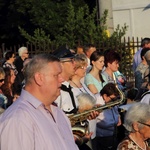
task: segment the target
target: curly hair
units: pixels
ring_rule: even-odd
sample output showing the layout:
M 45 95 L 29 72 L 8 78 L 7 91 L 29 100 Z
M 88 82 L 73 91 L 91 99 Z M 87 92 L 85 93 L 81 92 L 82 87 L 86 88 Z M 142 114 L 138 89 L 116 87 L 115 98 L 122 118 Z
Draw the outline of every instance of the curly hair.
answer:
M 12 51 L 8 51 L 7 53 L 6 51 L 5 58 L 7 60 L 8 60 L 13 56 L 14 52 Z

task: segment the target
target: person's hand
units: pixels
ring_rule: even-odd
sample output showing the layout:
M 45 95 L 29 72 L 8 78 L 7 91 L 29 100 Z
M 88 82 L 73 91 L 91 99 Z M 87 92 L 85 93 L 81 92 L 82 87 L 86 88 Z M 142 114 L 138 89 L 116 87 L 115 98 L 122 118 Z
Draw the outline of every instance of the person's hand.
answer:
M 99 114 L 99 112 L 97 111 L 92 111 L 88 117 L 87 119 L 91 120 L 96 118 Z
M 119 118 L 117 126 L 120 126 L 122 124 L 120 116 L 119 117 Z
M 83 143 L 87 143 L 90 139 L 93 133 L 94 132 L 91 132 L 87 134 L 83 137 L 82 136 Z
M 74 134 L 74 137 L 76 144 L 80 146 L 81 145 L 88 142 L 90 139 L 93 133 L 91 132 L 89 133 L 88 133 L 83 137 L 79 137 L 79 136 Z

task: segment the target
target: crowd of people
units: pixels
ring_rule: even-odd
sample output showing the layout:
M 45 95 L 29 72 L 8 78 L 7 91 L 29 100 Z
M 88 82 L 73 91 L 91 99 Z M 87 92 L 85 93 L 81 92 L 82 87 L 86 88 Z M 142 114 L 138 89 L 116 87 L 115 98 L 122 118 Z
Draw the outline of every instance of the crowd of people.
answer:
M 149 145 L 148 140 L 150 137 L 150 120 L 149 116 L 150 112 L 150 75 L 149 71 L 150 61 L 150 38 L 144 38 L 141 43 L 141 49 L 135 54 L 134 59 L 133 67 L 135 75 L 135 86 L 126 86 L 127 81 L 125 77 L 119 70 L 119 64 L 121 61 L 121 56 L 113 49 L 109 49 L 104 52 L 98 51 L 94 45 L 90 44 L 83 47 L 79 47 L 75 52 L 65 47 L 61 47 L 50 54 L 39 54 L 30 58 L 28 50 L 25 46 L 18 49 L 19 57 L 12 51 L 5 51 L 3 62 L 0 68 L 0 150 L 28 150 L 26 149 L 43 150 L 50 149 L 55 150 L 128 150 L 149 150 Z M 141 60 L 135 59 L 140 56 Z

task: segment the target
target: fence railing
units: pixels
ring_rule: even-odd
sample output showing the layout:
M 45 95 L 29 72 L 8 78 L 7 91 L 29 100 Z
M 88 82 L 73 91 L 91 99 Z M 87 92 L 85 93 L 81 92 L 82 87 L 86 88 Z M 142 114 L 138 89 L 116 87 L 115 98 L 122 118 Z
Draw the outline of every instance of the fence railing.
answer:
M 104 42 L 99 42 L 98 46 L 97 44 L 97 49 L 104 51 L 105 50 L 110 49 L 113 47 L 120 55 L 122 59 L 119 70 L 125 75 L 128 81 L 130 81 L 134 80 L 134 77 L 132 69 L 133 56 L 135 52 L 139 49 L 141 44 L 141 39 L 143 38 L 137 38 L 131 37 L 133 38 L 127 37 L 129 38 L 121 38 L 123 39 L 119 42 L 111 43 L 113 42 L 102 43 Z M 37 43 L 31 44 L 27 43 L 14 45 L 13 46 L 9 46 L 3 43 L 0 47 L 0 59 L 4 58 L 3 57 L 4 52 L 8 50 L 12 50 L 13 51 L 17 54 L 18 53 L 18 49 L 23 46 L 27 47 L 31 56 L 35 54 L 42 53 L 50 53 L 50 52 L 55 50 L 55 46 L 51 44 L 44 42 L 42 43 Z

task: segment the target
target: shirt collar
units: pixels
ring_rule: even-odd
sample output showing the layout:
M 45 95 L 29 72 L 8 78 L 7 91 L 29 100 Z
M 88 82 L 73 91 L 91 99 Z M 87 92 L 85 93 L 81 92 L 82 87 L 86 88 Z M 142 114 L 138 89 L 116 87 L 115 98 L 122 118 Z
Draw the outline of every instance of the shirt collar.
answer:
M 41 105 L 43 105 L 43 103 L 31 94 L 27 91 L 23 89 L 22 88 L 21 97 L 23 97 L 23 99 L 30 103 L 33 107 L 37 108 Z
M 61 83 L 67 87 L 69 87 L 69 82 L 67 81 L 63 81 L 65 82 Z

